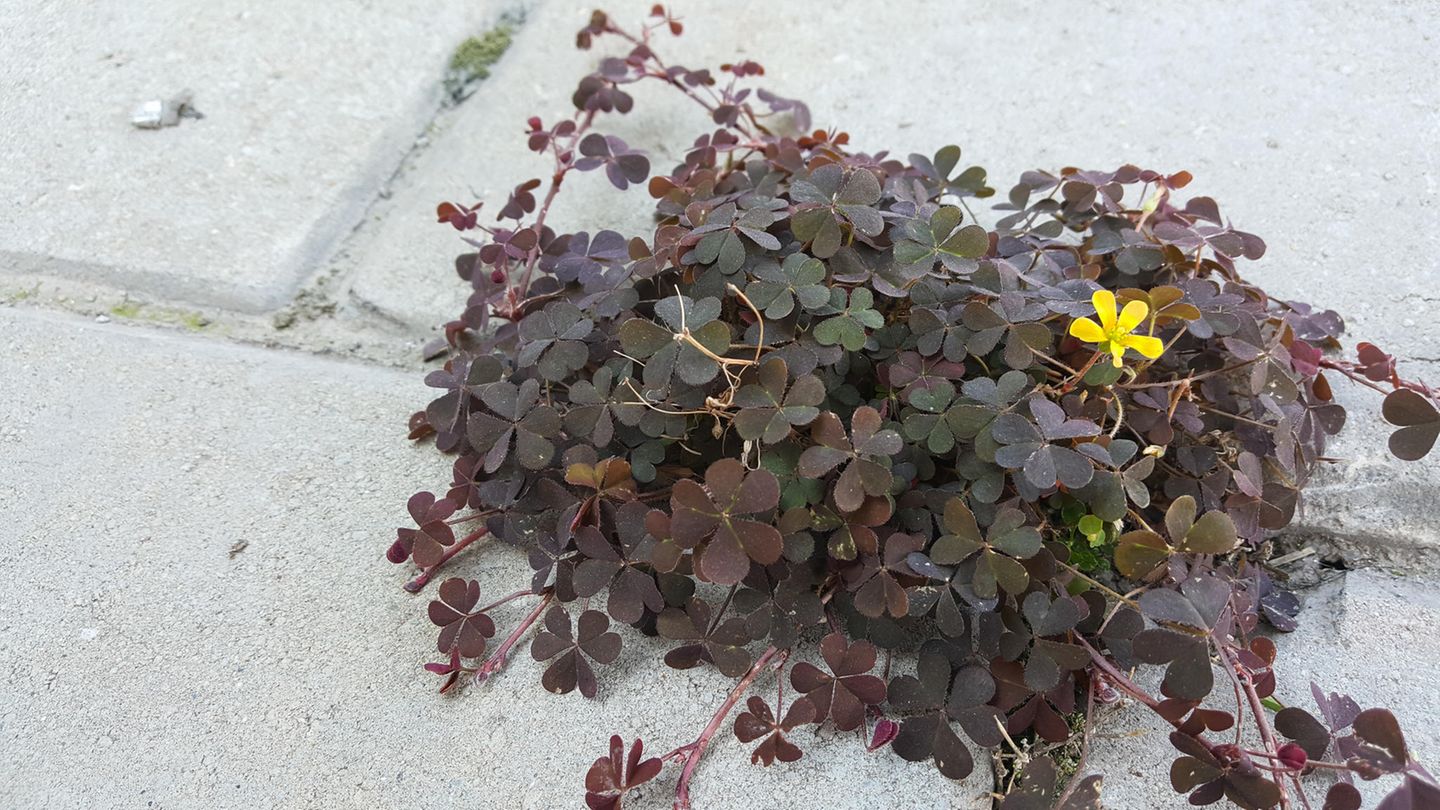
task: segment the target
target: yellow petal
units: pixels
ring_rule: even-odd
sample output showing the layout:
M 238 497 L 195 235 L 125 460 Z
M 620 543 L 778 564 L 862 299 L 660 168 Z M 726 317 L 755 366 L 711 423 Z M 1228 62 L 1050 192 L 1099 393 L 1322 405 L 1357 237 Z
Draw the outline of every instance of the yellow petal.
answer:
M 1092 295 L 1092 304 L 1095 308 L 1101 324 L 1106 332 L 1112 331 L 1116 324 L 1116 300 L 1114 294 L 1107 290 L 1102 289 L 1095 291 Z
M 1132 300 L 1126 304 L 1118 319 L 1118 327 L 1121 332 L 1131 332 L 1144 321 L 1149 311 L 1149 307 L 1147 303 L 1137 300 Z
M 1119 368 L 1123 366 L 1123 356 L 1125 351 L 1125 347 L 1119 343 L 1111 342 L 1109 348 L 1113 356 L 1112 362 L 1114 367 Z
M 1146 357 L 1152 359 L 1158 358 L 1164 352 L 1164 342 L 1157 338 L 1148 336 L 1127 335 L 1119 340 L 1126 347 L 1134 349 Z
M 1100 343 L 1106 341 L 1106 335 L 1099 325 L 1089 318 L 1082 317 L 1073 320 L 1069 328 L 1069 333 L 1080 340 L 1089 343 Z

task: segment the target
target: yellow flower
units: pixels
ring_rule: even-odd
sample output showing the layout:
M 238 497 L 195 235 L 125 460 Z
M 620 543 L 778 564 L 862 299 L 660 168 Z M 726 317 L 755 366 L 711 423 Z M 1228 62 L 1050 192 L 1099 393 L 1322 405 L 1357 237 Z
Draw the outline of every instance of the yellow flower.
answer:
M 1069 334 L 1085 342 L 1099 344 L 1113 354 L 1113 366 L 1118 367 L 1123 366 L 1123 357 L 1127 348 L 1133 348 L 1147 358 L 1156 359 L 1163 353 L 1164 345 L 1160 338 L 1130 333 L 1145 320 L 1149 312 L 1149 307 L 1144 301 L 1132 300 L 1117 314 L 1116 298 L 1110 291 L 1101 289 L 1092 294 L 1092 303 L 1100 320 L 1099 324 L 1087 317 L 1076 318 L 1070 325 Z

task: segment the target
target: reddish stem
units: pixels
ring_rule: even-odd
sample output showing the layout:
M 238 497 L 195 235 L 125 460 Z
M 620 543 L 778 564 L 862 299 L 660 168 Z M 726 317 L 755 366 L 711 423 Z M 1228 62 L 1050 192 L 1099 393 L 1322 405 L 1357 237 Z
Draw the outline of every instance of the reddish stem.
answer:
M 1382 386 L 1357 372 L 1360 365 L 1349 361 L 1322 358 L 1319 362 L 1320 367 L 1337 371 L 1353 381 L 1383 394 L 1388 393 Z M 1393 389 L 1407 388 L 1430 398 L 1435 399 L 1435 392 L 1427 385 L 1402 379 L 1392 372 L 1392 377 L 1389 381 Z
M 1132 681 L 1082 637 L 1077 635 L 1076 640 L 1090 655 L 1093 663 L 1099 669 L 1121 689 L 1163 717 L 1159 710 L 1159 702 Z M 1269 752 L 1268 756 L 1278 760 L 1273 734 L 1264 714 L 1264 708 L 1247 675 L 1241 670 L 1236 670 L 1237 662 L 1225 645 L 1217 644 L 1217 648 L 1224 664 L 1240 675 L 1239 680 L 1247 695 L 1262 738 Z M 1283 783 L 1282 775 L 1268 767 L 1255 763 L 1257 767 L 1271 771 L 1280 793 L 1282 809 L 1290 807 L 1289 795 Z M 1187 734 L 1213 753 L 1215 745 L 1197 733 Z M 1166 719 L 1168 723 L 1183 733 L 1180 721 Z M 1286 774 L 1293 777 L 1293 771 Z
M 1077 634 L 1074 639 L 1090 654 L 1093 664 L 1116 686 L 1149 708 L 1169 723 L 1177 730 L 1190 736 L 1198 742 L 1208 751 L 1214 751 L 1216 746 L 1201 734 L 1183 732 L 1181 721 L 1168 719 L 1159 709 L 1160 702 L 1135 683 L 1081 636 Z
M 1114 684 L 1151 709 L 1159 713 L 1159 701 L 1146 692 L 1115 666 L 1112 662 L 1092 646 L 1080 635 L 1076 634 L 1075 639 L 1089 654 L 1095 666 L 1103 672 Z M 1167 721 L 1178 728 L 1179 723 L 1175 721 Z
M 1248 672 L 1242 668 L 1229 648 L 1223 644 L 1215 644 L 1223 664 L 1233 672 L 1245 693 L 1262 740 L 1271 755 L 1277 755 L 1278 748 L 1261 700 L 1254 688 L 1253 681 Z M 1291 806 L 1284 778 L 1279 773 L 1271 775 L 1280 793 L 1280 810 L 1286 810 Z
M 1102 352 L 1096 351 L 1088 361 L 1068 380 L 1061 387 L 1059 393 L 1064 394 L 1073 389 L 1083 378 L 1086 373 L 1092 368 L 1102 355 Z
M 690 810 L 689 783 L 709 743 L 728 715 L 760 674 L 773 663 L 778 667 L 783 665 L 789 654 L 789 650 L 770 646 L 756 661 L 748 672 L 734 687 L 695 741 L 666 754 L 661 760 L 683 759 L 685 763 L 676 788 L 675 810 Z
M 554 597 L 553 591 L 545 594 L 543 598 L 509 635 L 489 658 L 475 671 L 474 680 L 477 684 L 482 683 L 504 667 L 511 651 L 528 630 L 537 622 Z
M 483 527 L 466 536 L 448 548 L 435 564 L 426 568 L 403 586 L 406 591 L 412 593 L 417 593 L 427 585 L 443 565 L 470 545 L 488 533 L 488 528 Z
M 463 516 L 446 519 L 445 523 L 452 526 L 495 515 L 495 511 L 483 511 L 481 512 L 474 512 Z
M 512 593 L 494 602 L 479 609 L 476 613 L 484 613 L 509 602 L 526 596 L 541 595 L 527 588 Z
M 1307 759 L 1304 768 L 1318 768 L 1335 770 L 1350 771 L 1350 766 L 1344 763 L 1340 763 Z M 1252 749 L 1244 749 L 1244 752 L 1249 756 L 1281 761 L 1278 755 Z M 1288 770 L 1292 772 L 1296 770 L 1287 766 Z M 1260 763 L 1256 763 L 1258 767 Z
M 577 124 L 576 130 L 570 135 L 567 149 L 563 150 L 556 144 L 552 144 L 551 150 L 555 157 L 555 168 L 549 187 L 532 226 L 537 236 L 541 235 L 550 209 L 568 172 L 573 169 L 574 163 L 567 164 L 561 160 L 561 155 L 577 144 L 592 124 L 596 114 L 595 110 L 589 110 Z M 517 288 L 521 297 L 529 295 L 531 277 L 544 248 L 538 243 L 530 252 L 520 283 Z

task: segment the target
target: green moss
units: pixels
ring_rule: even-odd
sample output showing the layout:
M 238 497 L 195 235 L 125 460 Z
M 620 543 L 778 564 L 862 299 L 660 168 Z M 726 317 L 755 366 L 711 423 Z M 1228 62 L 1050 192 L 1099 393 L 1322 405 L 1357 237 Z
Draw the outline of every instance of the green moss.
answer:
M 1065 717 L 1071 731 L 1071 737 L 1067 742 L 1052 752 L 1057 772 L 1056 789 L 1062 789 L 1070 780 L 1082 764 L 1083 742 L 1086 719 L 1084 711 L 1077 711 Z
M 127 300 L 111 308 L 109 313 L 115 317 L 158 324 L 180 326 L 192 331 L 202 331 L 211 324 L 210 318 L 197 311 L 162 308 L 148 308 L 145 304 Z
M 5 303 L 19 303 L 33 298 L 38 295 L 39 289 L 38 283 L 34 288 L 28 289 L 19 289 L 5 296 Z
M 489 70 L 501 57 L 511 44 L 513 29 L 509 23 L 502 23 L 482 34 L 467 38 L 455 51 L 450 61 L 448 75 L 445 80 L 447 92 L 457 101 L 465 95 L 464 90 L 468 84 L 488 78 L 490 74 Z
M 143 309 L 143 305 L 139 303 L 130 301 L 125 301 L 111 308 L 110 313 L 117 317 L 129 319 L 136 319 L 140 318 Z
M 185 312 L 179 314 L 178 320 L 181 325 L 193 331 L 200 331 L 210 324 L 210 320 L 197 312 Z

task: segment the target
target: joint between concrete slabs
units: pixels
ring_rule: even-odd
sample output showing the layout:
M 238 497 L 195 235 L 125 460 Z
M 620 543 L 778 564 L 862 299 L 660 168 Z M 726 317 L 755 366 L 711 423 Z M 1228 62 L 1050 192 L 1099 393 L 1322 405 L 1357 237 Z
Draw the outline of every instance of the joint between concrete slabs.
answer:
M 310 365 L 318 369 L 349 369 L 355 372 L 386 375 L 397 385 L 424 391 L 419 368 L 409 371 L 387 364 L 339 354 L 326 354 L 280 345 L 264 345 L 247 341 L 233 340 L 222 336 L 177 330 L 154 324 L 117 321 L 98 323 L 79 315 L 54 310 L 5 307 L 0 307 L 0 328 L 7 321 L 38 323 L 62 329 L 71 329 L 97 339 L 108 337 L 159 345 L 178 344 L 204 355 L 230 356 L 250 362 L 269 363 L 294 366 Z M 426 402 L 417 398 L 415 408 L 422 408 Z M 404 433 L 397 428 L 397 437 Z
M 54 90 L 56 70 L 37 71 L 27 65 L 63 59 L 53 30 L 78 26 L 70 51 L 106 50 L 105 59 L 121 54 L 92 91 L 63 92 L 51 100 L 67 122 L 100 120 L 101 130 L 53 126 L 54 145 L 33 136 L 52 123 L 43 113 L 0 144 L 0 151 L 14 147 L 14 163 L 34 163 L 31 188 L 16 188 L 17 218 L 0 231 L 0 269 L 127 292 L 158 303 L 218 307 L 242 314 L 263 314 L 282 307 L 331 263 L 442 106 L 444 68 L 464 36 L 528 6 L 532 0 L 502 0 L 463 10 L 463 1 L 366 9 L 355 40 L 379 46 L 371 57 L 347 56 L 344 63 L 304 74 L 305 62 L 279 38 L 312 30 L 317 14 L 291 11 L 279 0 L 250 5 L 232 19 L 222 11 L 193 11 L 200 25 L 240 35 L 233 58 L 219 58 L 184 45 L 138 9 L 134 18 L 86 17 L 35 9 L 16 33 L 20 56 L 0 68 L 18 79 L 15 97 Z M 159 83 L 198 76 L 198 103 L 210 117 L 157 132 L 136 132 L 112 106 Z M 70 223 L 52 214 L 84 189 L 86 210 L 102 224 L 97 241 L 70 238 Z M 84 136 L 90 162 L 108 155 L 114 171 L 84 172 L 73 142 Z M 307 125 L 330 133 L 316 145 L 298 144 L 291 135 Z M 346 41 L 331 37 L 321 44 L 322 54 L 343 54 Z M 352 73 L 356 66 L 395 66 L 377 77 Z M 271 65 L 274 75 L 242 67 L 252 61 Z M 165 60 L 155 58 L 156 43 L 175 48 Z

